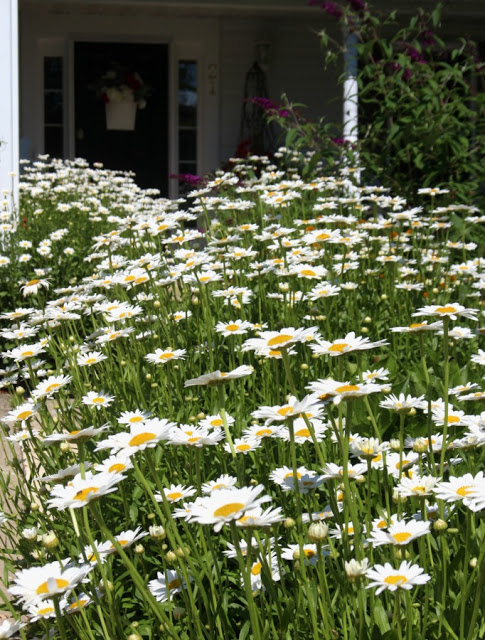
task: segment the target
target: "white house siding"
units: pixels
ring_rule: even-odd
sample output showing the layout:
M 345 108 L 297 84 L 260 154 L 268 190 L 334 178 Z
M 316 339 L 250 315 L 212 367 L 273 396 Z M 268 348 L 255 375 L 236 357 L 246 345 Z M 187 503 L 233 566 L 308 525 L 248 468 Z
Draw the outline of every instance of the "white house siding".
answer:
M 221 18 L 221 44 L 220 48 L 221 70 L 221 115 L 220 154 L 222 159 L 230 157 L 236 150 L 239 137 L 245 77 L 255 59 L 255 42 L 265 42 L 271 45 L 270 62 L 266 74 L 269 97 L 277 103 L 284 92 L 291 101 L 305 104 L 309 107 L 305 113 L 310 118 L 317 118 L 323 115 L 338 122 L 341 117 L 341 92 L 337 84 L 338 70 L 324 71 L 323 66 L 323 56 L 316 32 L 325 27 L 332 29 L 332 25 L 316 11 L 315 18 L 306 14 L 302 17 L 260 16 L 251 17 L 241 16 L 229 16 Z M 333 37 L 341 37 L 334 27 Z

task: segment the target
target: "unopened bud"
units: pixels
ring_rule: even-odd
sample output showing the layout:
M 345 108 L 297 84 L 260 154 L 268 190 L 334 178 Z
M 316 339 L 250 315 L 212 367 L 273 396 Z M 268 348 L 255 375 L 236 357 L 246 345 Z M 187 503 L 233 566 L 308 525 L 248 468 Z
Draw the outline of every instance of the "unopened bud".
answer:
M 25 393 L 25 389 L 23 387 L 19 386 L 17 388 L 16 386 L 16 391 L 15 391 L 17 395 L 24 395 Z
M 164 528 L 160 525 L 149 526 L 149 534 L 152 539 L 158 540 L 162 540 L 166 538 L 166 533 Z
M 61 442 L 60 445 L 60 450 L 62 453 L 66 453 L 72 450 L 72 446 L 71 443 L 67 442 Z
M 314 522 L 309 526 L 308 533 L 308 539 L 313 543 L 317 543 L 321 542 L 327 538 L 328 532 L 328 527 L 325 523 L 321 522 Z
M 399 440 L 397 439 L 391 439 L 389 444 L 390 444 L 391 449 L 398 452 L 399 451 L 401 450 L 401 444 Z
M 186 612 L 185 608 L 181 607 L 174 607 L 173 610 L 173 616 L 176 621 L 178 621 L 184 618 L 186 614 Z
M 436 531 L 445 531 L 448 527 L 448 526 L 447 522 L 442 519 L 437 519 L 433 524 L 433 529 Z
M 477 557 L 474 557 L 470 559 L 469 564 L 470 568 L 474 569 L 475 568 L 476 568 L 478 560 Z
M 284 522 L 284 526 L 286 529 L 290 529 L 294 527 L 296 524 L 295 520 L 293 518 L 287 517 Z
M 166 559 L 169 564 L 172 564 L 176 562 L 177 560 L 177 556 L 173 551 L 169 551 L 166 555 Z
M 361 484 L 365 483 L 366 481 L 366 479 L 364 475 L 356 475 L 354 479 L 356 483 Z
M 114 590 L 114 586 L 112 582 L 108 580 L 108 581 L 100 580 L 99 585 L 98 584 L 100 591 L 104 592 L 107 588 L 107 590 L 112 591 Z
M 160 308 L 161 304 L 160 301 L 156 300 L 153 302 L 153 306 L 156 308 Z
M 137 544 L 134 548 L 134 553 L 138 555 L 140 555 L 144 553 L 145 549 L 145 547 L 141 544 Z
M 387 296 L 386 294 L 382 294 L 381 296 L 381 300 L 385 301 L 386 299 L 387 301 Z
M 59 546 L 59 540 L 54 532 L 50 532 L 43 535 L 42 534 L 41 540 L 43 545 L 45 549 L 50 550 L 54 549 Z
M 308 370 L 308 364 L 304 363 L 302 363 L 300 368 L 303 370 Z

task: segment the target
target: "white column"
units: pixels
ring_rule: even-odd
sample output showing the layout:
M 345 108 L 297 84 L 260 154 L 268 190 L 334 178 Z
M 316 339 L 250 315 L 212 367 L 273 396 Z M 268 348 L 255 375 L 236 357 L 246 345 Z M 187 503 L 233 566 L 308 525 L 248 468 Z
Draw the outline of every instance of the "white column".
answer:
M 351 143 L 356 142 L 358 138 L 358 85 L 357 81 L 358 65 L 357 38 L 355 34 L 351 33 L 345 35 L 344 64 L 343 110 L 343 136 L 345 140 Z
M 0 84 L 1 88 L 0 109 L 0 202 L 6 199 L 4 190 L 13 191 L 14 203 L 18 202 L 19 141 L 19 85 L 18 78 L 19 74 L 18 55 L 18 0 L 0 0 Z

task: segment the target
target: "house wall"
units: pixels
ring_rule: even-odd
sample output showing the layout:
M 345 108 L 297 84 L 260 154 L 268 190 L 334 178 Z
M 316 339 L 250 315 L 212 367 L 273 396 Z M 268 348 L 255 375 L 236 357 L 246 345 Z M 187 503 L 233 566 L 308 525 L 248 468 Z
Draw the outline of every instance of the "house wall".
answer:
M 151 6 L 97 4 L 24 2 L 20 7 L 21 105 L 21 136 L 31 158 L 43 152 L 43 56 L 48 55 L 63 55 L 65 63 L 65 130 L 68 135 L 65 155 L 72 156 L 74 151 L 72 60 L 72 42 L 79 40 L 106 41 L 169 42 L 172 62 L 172 112 L 176 113 L 176 82 L 174 61 L 178 58 L 197 57 L 200 71 L 199 172 L 203 173 L 215 168 L 236 152 L 239 139 L 242 102 L 246 74 L 255 58 L 255 41 L 265 41 L 271 45 L 271 58 L 267 73 L 268 95 L 277 102 L 284 91 L 291 100 L 307 104 L 309 117 L 317 117 L 325 113 L 330 118 L 339 119 L 341 111 L 337 81 L 337 72 L 327 73 L 323 71 L 317 31 L 324 27 L 325 21 L 319 13 L 300 16 L 243 14 L 205 13 Z M 172 132 L 170 170 L 176 173 L 177 155 L 174 115 L 169 125 Z

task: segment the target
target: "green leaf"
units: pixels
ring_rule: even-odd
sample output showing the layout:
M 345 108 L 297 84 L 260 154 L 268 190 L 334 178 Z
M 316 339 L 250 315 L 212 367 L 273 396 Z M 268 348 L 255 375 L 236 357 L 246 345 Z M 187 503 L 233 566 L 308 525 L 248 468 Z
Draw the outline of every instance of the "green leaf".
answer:
M 382 634 L 385 634 L 390 628 L 389 620 L 385 611 L 381 600 L 377 599 L 375 602 L 374 611 L 373 610 L 374 619 L 378 627 Z

